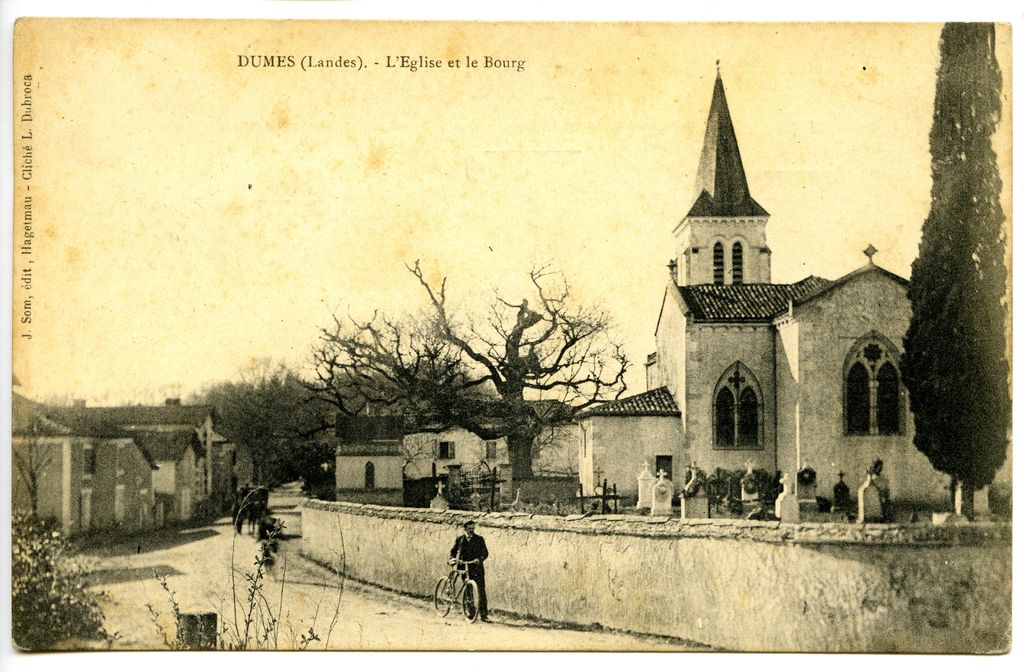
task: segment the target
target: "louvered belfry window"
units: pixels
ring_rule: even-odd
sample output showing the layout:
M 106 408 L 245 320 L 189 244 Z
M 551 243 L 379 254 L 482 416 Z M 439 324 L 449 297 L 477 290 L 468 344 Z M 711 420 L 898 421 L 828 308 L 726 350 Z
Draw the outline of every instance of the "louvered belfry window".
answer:
M 724 264 L 724 248 L 721 242 L 716 242 L 713 248 L 713 264 L 714 284 L 723 286 L 725 277 Z
M 741 243 L 737 241 L 732 245 L 732 264 L 731 268 L 732 272 L 732 284 L 742 284 L 744 275 L 743 270 L 743 248 Z

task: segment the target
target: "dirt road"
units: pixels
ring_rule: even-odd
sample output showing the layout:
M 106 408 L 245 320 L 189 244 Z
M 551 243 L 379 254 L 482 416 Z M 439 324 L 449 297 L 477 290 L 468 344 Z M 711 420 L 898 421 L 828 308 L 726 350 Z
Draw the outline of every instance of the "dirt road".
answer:
M 276 648 L 299 649 L 302 635 L 311 629 L 320 639 L 311 643 L 309 649 L 382 650 L 633 650 L 701 650 L 699 646 L 680 641 L 605 631 L 583 631 L 495 614 L 492 623 L 467 623 L 455 613 L 443 619 L 435 615 L 431 603 L 347 581 L 342 585 L 337 575 L 298 555 L 300 539 L 291 536 L 282 542 L 273 576 L 267 577 L 262 593 L 270 612 L 280 616 Z M 103 592 L 101 603 L 109 630 L 119 634 L 115 647 L 133 649 L 166 649 L 154 618 L 173 636 L 173 609 L 170 596 L 154 575 L 164 576 L 182 611 L 215 611 L 231 629 L 238 613 L 233 606 L 232 566 L 234 570 L 234 592 L 243 615 L 246 602 L 244 574 L 253 571 L 259 545 L 251 536 L 234 534 L 227 517 L 210 526 L 164 531 L 84 549 L 82 558 L 89 564 L 94 590 Z M 270 503 L 275 513 L 285 521 L 287 534 L 298 530 L 301 495 L 293 490 L 275 492 Z

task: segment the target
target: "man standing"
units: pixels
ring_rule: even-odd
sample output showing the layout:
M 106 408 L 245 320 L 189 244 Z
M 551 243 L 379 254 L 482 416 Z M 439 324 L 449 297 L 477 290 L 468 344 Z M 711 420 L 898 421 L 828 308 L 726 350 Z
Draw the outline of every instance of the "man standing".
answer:
M 479 609 L 480 621 L 489 622 L 488 614 L 487 597 L 485 583 L 485 573 L 483 563 L 488 558 L 488 551 L 483 537 L 475 534 L 475 521 L 470 520 L 463 524 L 464 534 L 457 537 L 450 553 L 451 557 L 467 564 L 468 578 L 475 581 L 479 590 Z

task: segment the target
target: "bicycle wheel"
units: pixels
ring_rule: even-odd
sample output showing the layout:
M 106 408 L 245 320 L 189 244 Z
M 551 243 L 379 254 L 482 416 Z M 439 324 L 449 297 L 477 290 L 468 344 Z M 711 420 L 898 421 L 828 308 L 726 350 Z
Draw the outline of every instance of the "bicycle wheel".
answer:
M 437 583 L 433 595 L 433 602 L 434 608 L 437 614 L 443 617 L 449 613 L 453 601 L 451 593 L 451 584 L 447 577 L 442 577 Z
M 463 614 L 466 620 L 471 623 L 477 620 L 479 613 L 479 592 L 477 584 L 474 580 L 467 580 L 464 586 L 461 596 L 461 602 Z

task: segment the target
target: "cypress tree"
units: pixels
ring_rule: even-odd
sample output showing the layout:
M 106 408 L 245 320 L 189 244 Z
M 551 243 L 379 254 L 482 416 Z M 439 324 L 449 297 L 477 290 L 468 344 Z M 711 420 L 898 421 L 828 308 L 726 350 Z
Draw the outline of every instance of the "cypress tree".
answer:
M 990 483 L 1007 457 L 1010 406 L 1006 352 L 1006 285 L 1004 216 L 999 199 L 1002 185 L 991 140 L 1000 118 L 1001 73 L 995 55 L 995 32 L 993 24 L 948 24 L 942 29 L 930 145 L 932 172 L 931 209 L 923 225 L 918 257 L 913 264 L 909 292 L 913 316 L 905 340 L 901 367 L 915 421 L 915 446 L 928 457 L 933 466 L 963 486 L 965 513 L 972 516 L 973 491 Z

